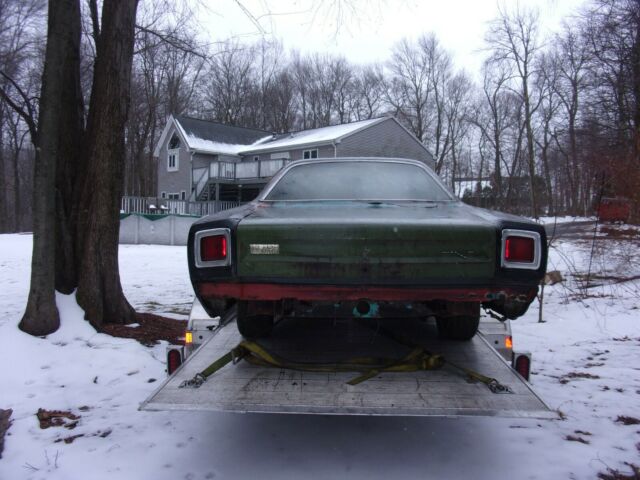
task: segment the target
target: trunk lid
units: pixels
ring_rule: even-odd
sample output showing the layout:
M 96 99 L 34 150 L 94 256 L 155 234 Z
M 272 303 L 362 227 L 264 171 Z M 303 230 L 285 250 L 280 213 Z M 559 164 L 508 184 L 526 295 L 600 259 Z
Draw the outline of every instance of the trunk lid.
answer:
M 459 202 L 435 203 L 377 203 L 333 202 L 285 202 L 263 203 L 252 214 L 241 221 L 237 231 L 237 272 L 241 278 L 319 283 L 393 284 L 476 283 L 492 278 L 495 272 L 496 252 L 496 226 L 487 218 L 482 218 Z

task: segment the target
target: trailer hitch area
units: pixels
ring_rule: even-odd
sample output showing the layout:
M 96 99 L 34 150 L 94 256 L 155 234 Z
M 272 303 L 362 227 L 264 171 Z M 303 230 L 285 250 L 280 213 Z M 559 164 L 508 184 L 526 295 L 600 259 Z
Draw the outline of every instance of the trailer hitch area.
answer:
M 206 381 L 206 377 L 204 376 L 200 373 L 198 373 L 191 379 L 183 381 L 179 386 L 179 388 L 198 388 Z
M 495 394 L 512 394 L 513 392 L 510 388 L 509 386 L 506 386 L 499 383 L 496 379 L 492 379 L 487 385 L 491 392 Z

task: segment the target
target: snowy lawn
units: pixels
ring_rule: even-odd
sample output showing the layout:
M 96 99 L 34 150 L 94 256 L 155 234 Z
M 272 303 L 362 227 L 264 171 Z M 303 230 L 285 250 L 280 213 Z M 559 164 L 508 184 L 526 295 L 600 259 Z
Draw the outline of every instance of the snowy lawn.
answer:
M 566 281 L 545 289 L 544 323 L 538 324 L 538 305 L 513 324 L 516 349 L 533 351 L 535 389 L 550 406 L 562 412 L 563 420 L 528 420 L 496 418 L 401 418 L 203 413 L 161 413 L 137 412 L 138 404 L 152 392 L 164 375 L 164 344 L 149 349 L 136 342 L 97 334 L 84 320 L 72 296 L 58 296 L 63 327 L 45 339 L 30 337 L 17 329 L 29 289 L 30 235 L 0 235 L 0 409 L 13 408 L 13 421 L 0 464 L 0 479 L 132 479 L 293 478 L 465 478 L 590 479 L 612 467 L 628 473 L 626 462 L 640 464 L 640 425 L 625 425 L 615 420 L 620 416 L 640 418 L 640 280 L 623 281 L 640 273 L 639 238 L 599 239 L 587 285 L 586 271 L 592 244 L 585 240 L 555 241 L 548 270 L 560 270 Z M 188 278 L 185 247 L 145 246 L 121 246 L 120 255 L 121 274 L 126 295 L 138 310 L 185 318 L 193 294 Z M 71 411 L 81 417 L 75 429 L 60 427 L 41 429 L 35 414 L 39 408 Z

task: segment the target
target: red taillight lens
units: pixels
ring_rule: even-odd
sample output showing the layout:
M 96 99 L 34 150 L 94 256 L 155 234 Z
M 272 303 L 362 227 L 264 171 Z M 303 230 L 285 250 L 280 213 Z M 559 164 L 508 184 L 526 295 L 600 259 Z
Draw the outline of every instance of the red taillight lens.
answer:
M 505 260 L 510 262 L 533 263 L 535 256 L 535 242 L 533 238 L 517 236 L 508 236 L 505 242 Z
M 202 261 L 217 261 L 226 259 L 227 255 L 227 238 L 223 235 L 216 235 L 212 236 L 207 236 L 200 239 L 200 255 Z
M 530 372 L 530 358 L 526 355 L 518 355 L 515 360 L 515 369 L 524 379 L 529 380 Z
M 181 364 L 182 362 L 182 355 L 178 349 L 170 349 L 167 355 L 167 371 L 170 376 Z

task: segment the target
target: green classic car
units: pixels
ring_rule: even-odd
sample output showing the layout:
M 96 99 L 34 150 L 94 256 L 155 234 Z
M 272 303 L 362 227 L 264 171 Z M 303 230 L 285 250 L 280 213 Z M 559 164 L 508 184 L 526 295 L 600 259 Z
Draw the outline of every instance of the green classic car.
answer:
M 544 227 L 524 218 L 472 207 L 457 200 L 432 170 L 422 162 L 402 159 L 344 158 L 292 162 L 278 173 L 254 202 L 198 220 L 191 228 L 188 243 L 189 273 L 197 297 L 210 315 L 219 315 L 237 303 L 237 326 L 248 339 L 269 335 L 275 322 L 284 316 L 305 319 L 322 317 L 375 319 L 381 317 L 435 317 L 441 337 L 467 341 L 477 332 L 481 306 L 512 320 L 524 314 L 535 297 L 546 267 L 547 249 Z

